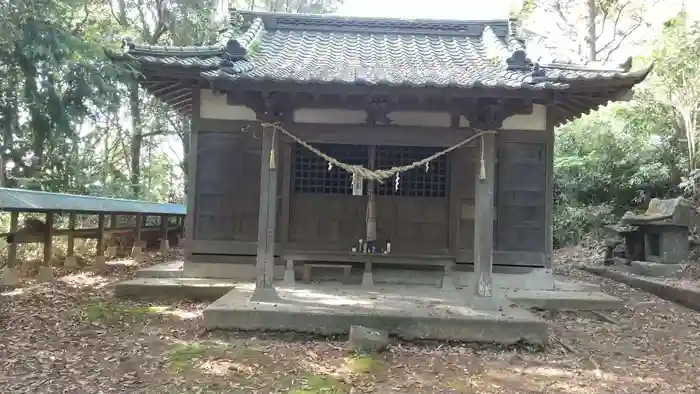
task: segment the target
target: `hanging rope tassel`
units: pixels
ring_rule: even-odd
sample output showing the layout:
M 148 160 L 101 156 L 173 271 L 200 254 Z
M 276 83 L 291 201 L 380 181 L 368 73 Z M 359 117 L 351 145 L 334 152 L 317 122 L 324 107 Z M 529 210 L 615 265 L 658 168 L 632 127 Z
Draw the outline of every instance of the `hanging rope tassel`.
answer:
M 482 134 L 481 138 L 481 142 L 480 146 L 481 150 L 480 155 L 480 164 L 479 179 L 481 180 L 485 180 L 486 178 L 486 171 L 485 167 L 484 150 L 485 152 L 484 143 L 484 139 Z
M 269 162 L 269 168 L 271 169 L 275 169 L 276 167 L 275 149 L 275 145 L 276 129 L 273 128 L 272 131 L 273 134 L 272 139 L 272 143 L 270 151 Z

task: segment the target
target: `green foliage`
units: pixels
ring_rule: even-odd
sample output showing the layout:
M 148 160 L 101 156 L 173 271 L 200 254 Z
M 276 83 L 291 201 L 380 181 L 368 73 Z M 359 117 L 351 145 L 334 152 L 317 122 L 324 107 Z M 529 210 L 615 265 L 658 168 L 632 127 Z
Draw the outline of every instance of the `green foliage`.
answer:
M 115 2 L 91 0 L 18 0 L 0 4 L 0 73 L 0 131 L 2 163 L 6 164 L 5 185 L 62 192 L 155 200 L 183 202 L 190 122 L 142 90 L 133 95 L 133 77 L 136 72 L 131 64 L 116 65 L 104 57 L 104 49 L 119 51 L 118 44 L 125 37 L 150 45 L 191 45 L 214 44 L 222 38 L 219 34 L 228 24 L 228 16 L 221 12 L 218 0 L 126 0 Z M 271 11 L 331 12 L 342 2 L 335 0 L 297 0 L 293 1 L 258 1 L 248 4 Z
M 631 105 L 624 104 L 607 107 L 568 124 L 557 130 L 555 150 L 555 189 L 560 200 L 586 204 L 599 204 L 608 202 L 618 205 L 629 205 L 636 194 L 639 186 L 647 184 L 655 184 L 667 181 L 674 170 L 673 151 L 666 142 L 669 136 L 661 133 L 654 133 L 655 124 L 640 124 L 650 119 L 640 117 L 650 110 L 646 108 L 647 103 L 637 102 Z

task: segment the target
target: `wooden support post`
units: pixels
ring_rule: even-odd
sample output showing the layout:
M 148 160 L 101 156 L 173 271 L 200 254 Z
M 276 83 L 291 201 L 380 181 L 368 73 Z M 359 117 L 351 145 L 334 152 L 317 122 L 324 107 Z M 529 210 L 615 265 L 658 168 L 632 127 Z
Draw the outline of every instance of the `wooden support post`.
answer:
M 161 241 L 160 246 L 161 252 L 166 252 L 169 250 L 168 229 L 168 222 L 169 218 L 167 215 L 163 215 L 160 217 L 160 221 Z
M 17 248 L 17 243 L 13 242 L 8 244 L 7 264 L 2 273 L 2 277 L 0 279 L 0 285 L 9 287 L 13 287 L 19 285 L 18 271 L 16 266 Z M 18 229 L 18 223 L 19 213 L 14 211 L 10 213 L 10 233 L 15 233 Z
M 75 242 L 75 238 L 72 233 L 76 228 L 76 213 L 69 213 L 69 230 L 70 232 L 68 236 L 67 243 L 67 256 L 74 256 Z
M 177 219 L 177 229 L 178 227 L 177 234 L 177 245 L 182 248 L 182 241 L 184 237 L 184 217 L 178 216 Z
M 103 270 L 106 264 L 105 253 L 105 226 L 106 222 L 104 213 L 98 216 L 98 236 L 97 240 L 95 262 L 93 266 L 93 271 L 99 272 Z
M 555 137 L 554 128 L 556 123 L 555 116 L 555 108 L 548 105 L 547 110 L 546 133 L 547 137 L 546 144 L 545 163 L 546 167 L 545 220 L 545 268 L 549 269 L 553 269 L 553 221 L 554 199 L 554 149 Z
M 474 237 L 474 307 L 481 309 L 490 309 L 496 306 L 492 298 L 492 273 L 494 242 L 494 202 L 495 180 L 496 138 L 494 134 L 486 134 L 481 139 L 481 145 L 482 159 L 476 171 Z
M 372 180 L 367 180 L 367 194 L 366 217 L 366 240 L 368 251 L 367 259 L 365 264 L 362 281 L 362 285 L 368 287 L 373 287 L 374 285 L 371 258 L 371 248 L 377 246 L 377 231 L 376 208 L 376 182 Z M 368 166 L 369 170 L 374 170 L 376 166 L 376 157 L 377 151 L 376 146 L 373 145 L 368 147 L 368 155 L 369 159 Z
M 53 280 L 54 276 L 53 273 L 52 262 L 54 253 L 53 246 L 53 238 L 54 214 L 52 212 L 46 213 L 45 220 L 45 230 L 43 236 L 43 261 L 38 273 L 37 280 L 40 282 L 47 282 Z
M 106 248 L 106 253 L 105 251 L 106 258 L 115 258 L 117 255 L 117 245 L 107 245 Z M 118 225 L 117 220 L 117 216 L 116 214 L 112 214 L 111 213 L 110 218 L 109 228 L 117 228 Z
M 69 233 L 67 239 L 67 255 L 64 261 L 64 267 L 73 268 L 78 268 L 77 258 L 74 253 L 75 245 L 75 238 L 73 232 L 76 227 L 76 213 L 69 213 Z
M 279 223 L 280 227 L 278 233 L 280 237 L 279 243 L 285 251 L 289 242 L 290 211 L 292 170 L 292 150 L 293 144 L 288 142 L 280 143 L 282 180 L 281 183 L 282 188 L 281 193 L 280 219 Z
M 273 138 L 274 130 L 270 128 L 263 128 L 262 137 L 261 162 L 261 180 L 259 210 L 257 255 L 256 260 L 256 287 L 250 301 L 260 301 L 264 302 L 280 300 L 273 285 L 274 265 L 274 253 L 277 200 L 277 159 L 276 148 L 279 138 Z
M 135 214 L 135 227 L 134 244 L 133 242 L 131 257 L 134 258 L 138 258 L 141 256 L 142 250 L 141 236 L 143 220 L 143 216 L 140 214 Z

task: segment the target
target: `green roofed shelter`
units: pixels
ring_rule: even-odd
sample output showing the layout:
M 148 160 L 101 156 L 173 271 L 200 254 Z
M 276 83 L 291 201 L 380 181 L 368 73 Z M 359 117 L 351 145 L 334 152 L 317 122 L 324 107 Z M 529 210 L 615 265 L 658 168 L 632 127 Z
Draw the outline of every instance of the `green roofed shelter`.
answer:
M 494 267 L 539 270 L 552 283 L 552 227 L 554 127 L 615 100 L 623 99 L 650 73 L 651 65 L 632 71 L 630 61 L 616 67 L 531 58 L 512 20 L 473 21 L 371 18 L 231 11 L 231 26 L 218 42 L 200 46 L 150 46 L 124 39 L 122 50 L 107 52 L 114 61 L 130 61 L 140 72 L 140 86 L 192 120 L 188 176 L 188 206 L 185 272 L 190 276 L 218 276 L 256 280 L 256 288 L 271 294 L 273 273 L 280 267 L 293 280 L 296 262 L 304 262 L 308 278 L 316 261 L 342 268 L 349 278 L 357 276 L 370 286 L 377 271 L 393 283 L 413 284 L 439 273 L 443 287 L 471 285 L 476 299 L 493 299 L 491 276 Z M 473 269 L 472 276 L 458 274 Z
M 180 216 L 184 216 L 186 212 L 186 206 L 180 204 L 160 203 L 135 200 L 99 197 L 57 193 L 9 188 L 0 188 L 0 210 L 7 212 L 21 212 L 97 214 L 134 214 Z

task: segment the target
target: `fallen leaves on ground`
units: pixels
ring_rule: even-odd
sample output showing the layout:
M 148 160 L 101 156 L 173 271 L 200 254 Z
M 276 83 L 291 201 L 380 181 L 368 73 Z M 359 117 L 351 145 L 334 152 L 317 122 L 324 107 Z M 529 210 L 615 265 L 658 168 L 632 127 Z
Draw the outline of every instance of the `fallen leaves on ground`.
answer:
M 580 312 L 541 312 L 551 324 L 551 342 L 543 351 L 537 347 L 457 344 L 453 343 L 397 343 L 380 355 L 348 353 L 343 338 L 319 338 L 296 334 L 217 332 L 203 334 L 200 323 L 204 303 L 141 302 L 113 299 L 111 284 L 130 277 L 137 268 L 180 256 L 149 253 L 136 263 L 111 262 L 108 272 L 100 276 L 73 270 L 51 284 L 31 284 L 3 294 L 0 315 L 3 339 L 0 343 L 0 392 L 15 393 L 87 392 L 150 393 L 291 393 L 295 394 L 396 393 L 700 393 L 700 345 L 699 314 L 628 287 L 573 269 L 573 265 L 591 257 L 590 250 L 575 248 L 557 251 L 557 273 L 570 279 L 601 283 L 604 290 L 627 301 L 624 310 L 602 313 Z

